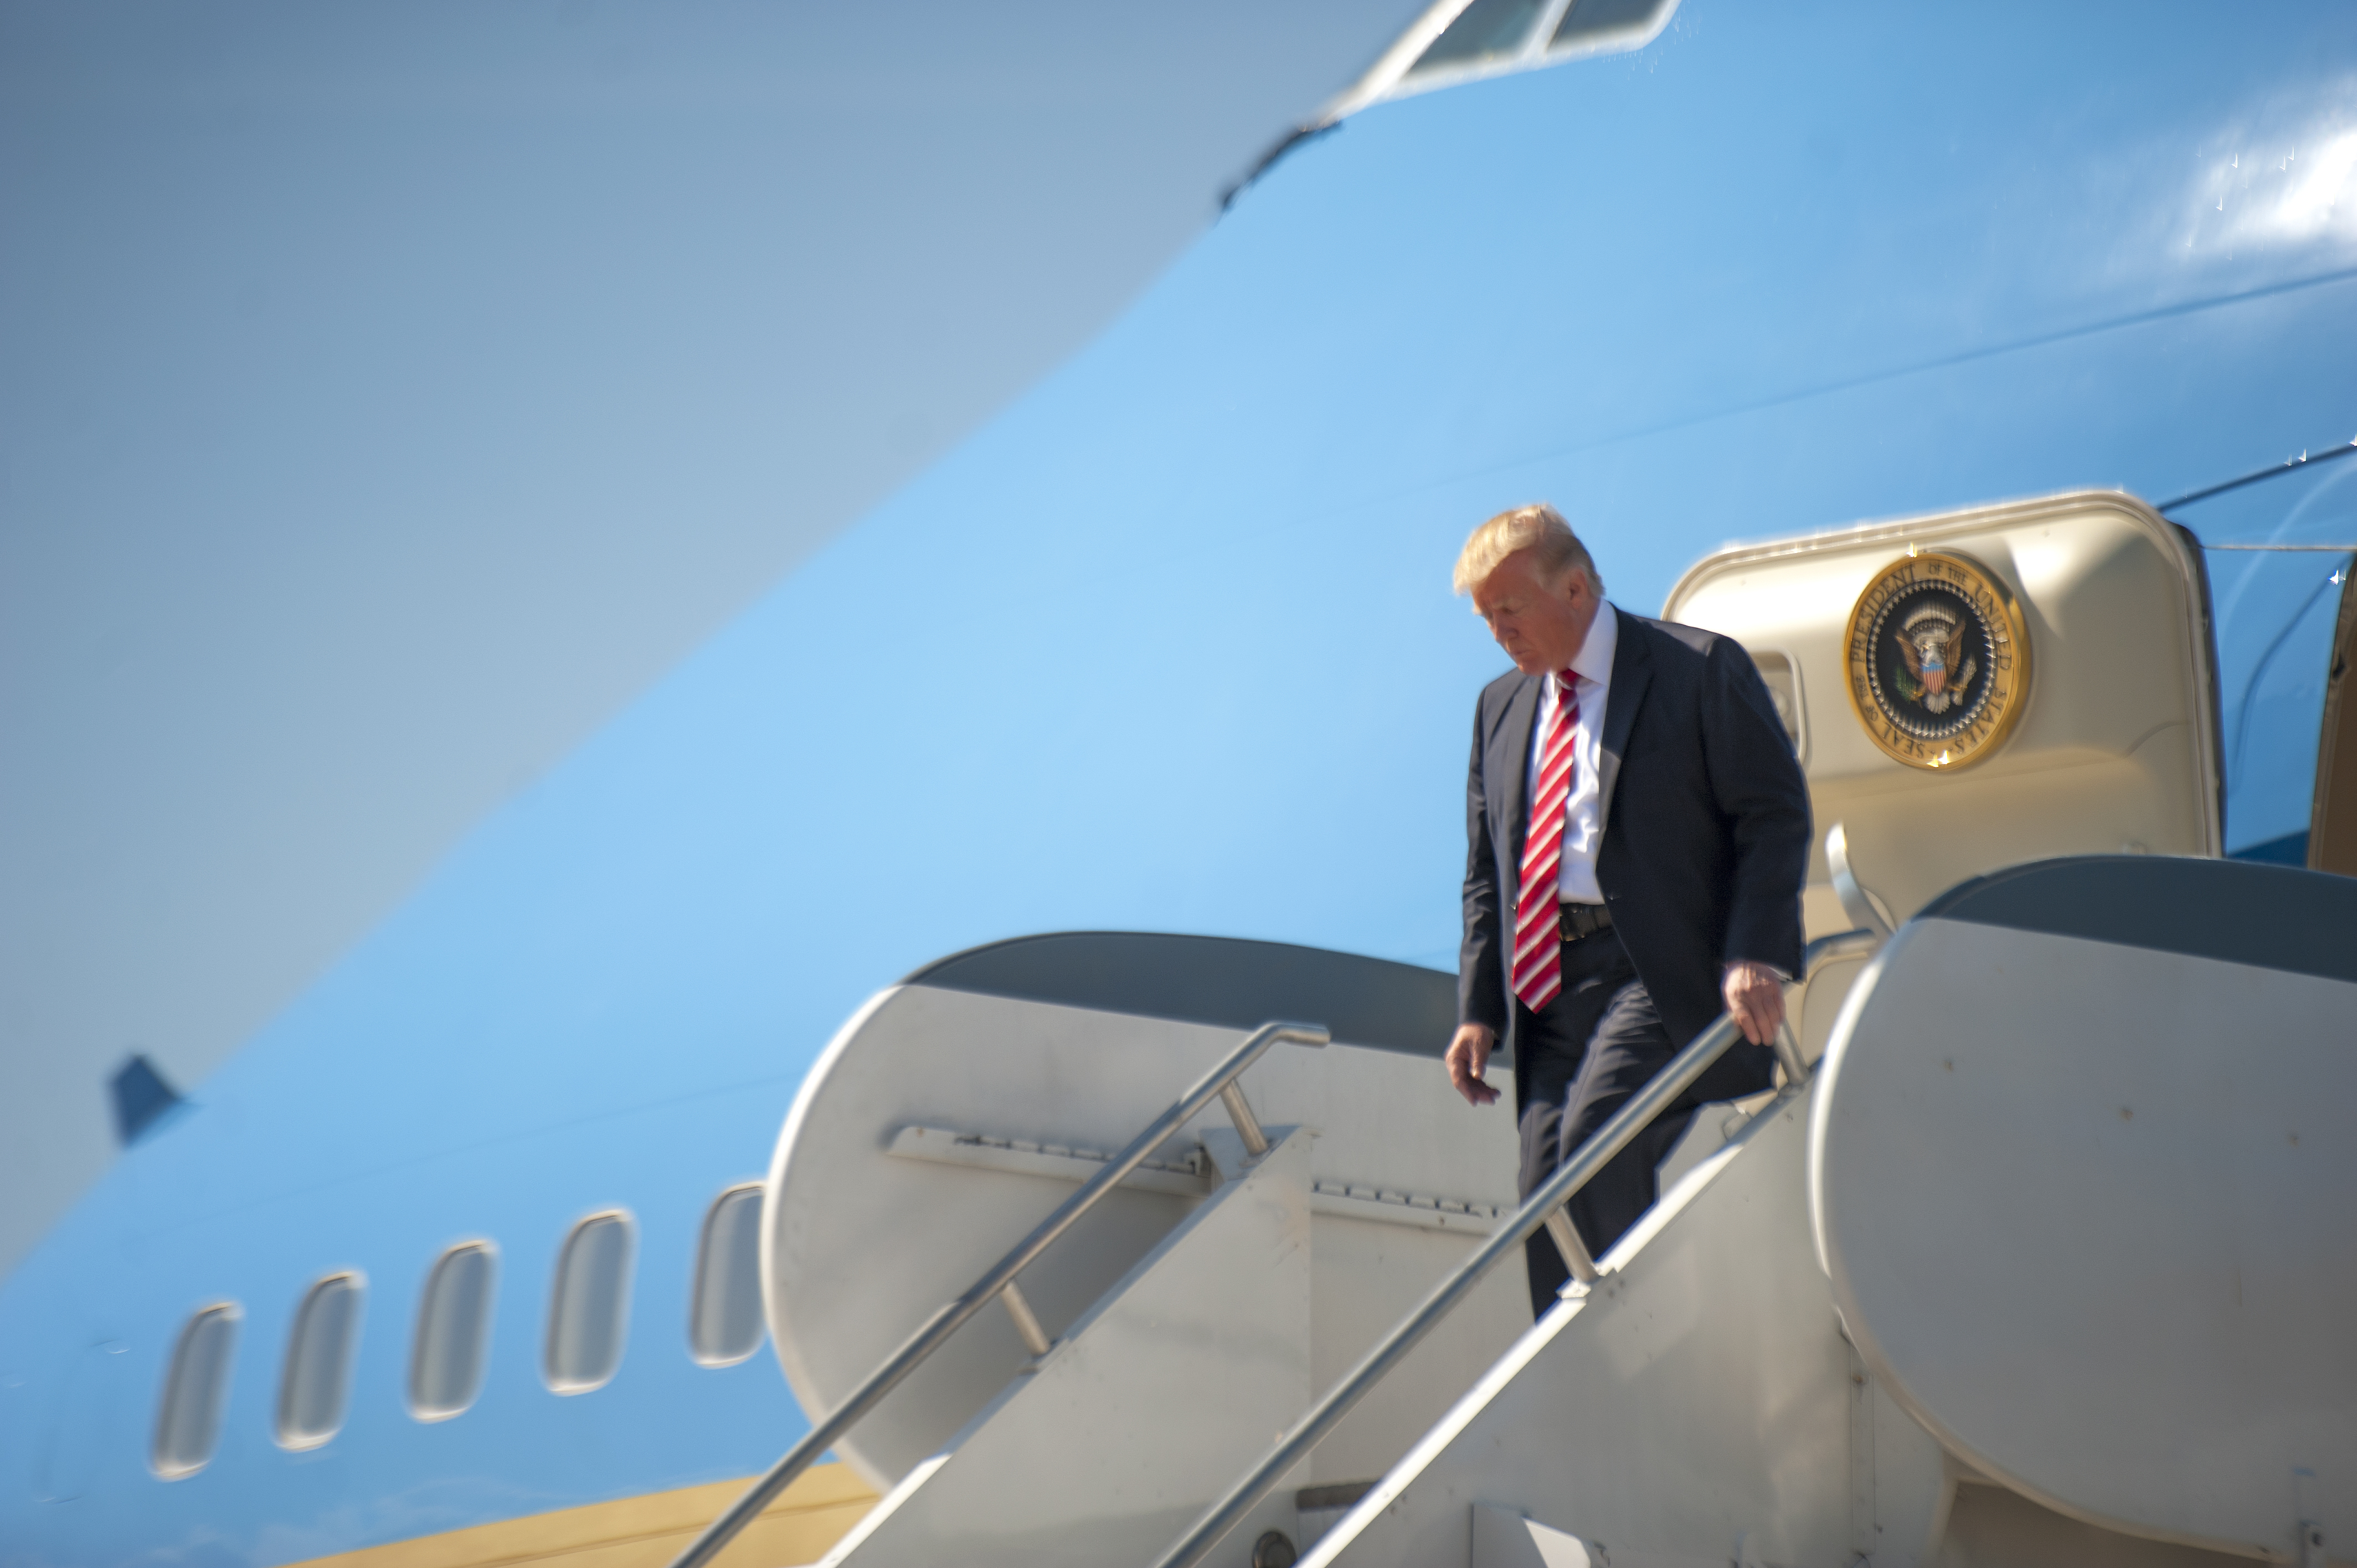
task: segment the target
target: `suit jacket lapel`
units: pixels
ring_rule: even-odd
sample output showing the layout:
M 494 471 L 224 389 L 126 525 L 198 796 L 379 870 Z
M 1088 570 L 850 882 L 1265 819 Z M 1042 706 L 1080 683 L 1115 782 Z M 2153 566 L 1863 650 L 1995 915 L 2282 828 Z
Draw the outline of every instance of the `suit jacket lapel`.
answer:
M 1606 700 L 1607 710 L 1598 766 L 1599 804 L 1598 832 L 1608 828 L 1621 765 L 1635 718 L 1651 680 L 1651 661 L 1646 647 L 1647 629 L 1632 617 L 1620 613 L 1610 684 Z
M 1509 702 L 1492 748 L 1502 776 L 1501 791 L 1510 854 L 1507 865 L 1500 868 L 1504 897 L 1501 906 L 1510 935 L 1513 925 L 1512 902 L 1519 888 L 1519 865 L 1527 826 L 1527 794 L 1530 751 L 1544 678 L 1524 677 Z

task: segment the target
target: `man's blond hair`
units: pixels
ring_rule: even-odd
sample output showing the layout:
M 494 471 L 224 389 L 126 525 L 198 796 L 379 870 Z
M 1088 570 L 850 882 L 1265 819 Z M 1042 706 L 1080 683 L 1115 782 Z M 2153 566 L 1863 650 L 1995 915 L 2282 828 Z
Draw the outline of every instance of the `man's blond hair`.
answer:
M 1552 585 L 1560 581 L 1566 569 L 1575 567 L 1584 573 L 1594 594 L 1600 598 L 1605 590 L 1591 556 L 1559 512 L 1549 504 L 1540 503 L 1513 509 L 1493 515 L 1472 531 L 1459 554 L 1453 575 L 1454 591 L 1464 595 L 1479 587 L 1508 555 L 1531 548 L 1543 578 Z

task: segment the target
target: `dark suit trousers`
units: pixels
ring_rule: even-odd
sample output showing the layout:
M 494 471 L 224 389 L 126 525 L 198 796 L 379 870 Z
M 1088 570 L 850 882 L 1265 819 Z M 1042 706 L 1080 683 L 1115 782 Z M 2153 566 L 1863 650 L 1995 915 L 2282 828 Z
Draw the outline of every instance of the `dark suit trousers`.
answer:
M 1671 1040 L 1618 935 L 1609 929 L 1563 946 L 1563 991 L 1536 1014 L 1517 1002 L 1516 1082 L 1521 1150 L 1519 1192 L 1526 1198 L 1676 1054 Z M 1657 1118 L 1567 1202 L 1567 1213 L 1593 1257 L 1601 1257 L 1658 1198 L 1656 1167 L 1688 1128 L 1695 1105 L 1684 1098 Z M 1542 1230 L 1526 1240 L 1526 1261 L 1534 1316 L 1552 1308 L 1570 1273 L 1550 1237 Z

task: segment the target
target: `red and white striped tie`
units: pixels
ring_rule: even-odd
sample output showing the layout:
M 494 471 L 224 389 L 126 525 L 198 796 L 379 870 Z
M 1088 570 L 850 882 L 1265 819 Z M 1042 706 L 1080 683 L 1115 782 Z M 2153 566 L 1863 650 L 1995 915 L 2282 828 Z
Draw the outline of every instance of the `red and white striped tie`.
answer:
M 1578 715 L 1575 674 L 1567 670 L 1557 674 L 1558 703 L 1542 740 L 1540 768 L 1520 870 L 1512 976 L 1513 993 L 1534 1011 L 1543 1009 L 1561 990 L 1559 907 L 1559 873 L 1569 793 L 1576 768 L 1574 736 Z

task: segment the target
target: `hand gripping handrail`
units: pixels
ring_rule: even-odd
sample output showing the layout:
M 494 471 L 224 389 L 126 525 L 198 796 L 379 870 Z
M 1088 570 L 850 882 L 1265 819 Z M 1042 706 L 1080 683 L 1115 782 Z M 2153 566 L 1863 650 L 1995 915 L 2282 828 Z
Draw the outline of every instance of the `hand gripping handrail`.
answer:
M 1038 1353 L 1045 1342 L 1014 1283 L 1017 1276 L 1172 1135 L 1215 1099 L 1223 1100 L 1250 1154 L 1264 1153 L 1268 1145 L 1235 1083 L 1242 1073 L 1277 1042 L 1323 1047 L 1330 1038 L 1324 1026 L 1268 1021 L 1201 1078 L 963 1294 L 939 1309 L 876 1370 L 819 1423 L 673 1562 L 672 1568 L 701 1568 L 732 1541 L 759 1512 L 964 1324 L 994 1299 L 1008 1293 L 1018 1328 L 1030 1322 L 1024 1338 Z
M 1267 1455 L 1200 1518 L 1191 1530 L 1159 1559 L 1154 1568 L 1192 1568 L 1464 1298 L 1495 1263 L 1541 1228 L 1560 1207 L 1742 1037 L 1732 1017 L 1724 1014 L 1640 1090 L 1455 1271 L 1437 1284 L 1424 1301 L 1286 1434 Z M 1819 939 L 1806 947 L 1801 981 L 1804 983 L 1828 961 L 1870 954 L 1882 937 L 1869 930 L 1853 930 Z M 1787 1029 L 1780 1031 L 1777 1054 L 1785 1069 L 1788 1094 L 1806 1087 L 1808 1072 Z

